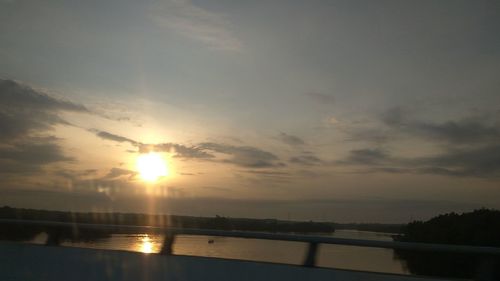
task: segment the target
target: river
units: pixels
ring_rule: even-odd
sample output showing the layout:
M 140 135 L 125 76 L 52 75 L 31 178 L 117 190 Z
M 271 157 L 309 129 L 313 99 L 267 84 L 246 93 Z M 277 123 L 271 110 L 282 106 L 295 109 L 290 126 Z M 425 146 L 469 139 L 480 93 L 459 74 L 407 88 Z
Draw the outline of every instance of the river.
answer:
M 176 238 L 173 248 L 174 254 L 225 258 L 293 264 L 302 264 L 308 244 L 298 242 L 278 241 L 221 237 L 181 235 Z M 403 262 L 395 258 L 393 250 L 377 248 L 321 244 L 319 249 L 317 265 L 323 267 L 391 273 L 409 274 Z M 163 235 L 139 234 L 135 235 L 123 234 L 113 234 L 110 238 L 102 239 L 92 242 L 62 242 L 63 246 L 134 251 L 150 254 L 159 252 L 163 241 Z M 391 234 L 352 230 L 336 230 L 332 237 L 371 240 L 392 241 Z M 39 241 L 44 238 L 37 237 Z M 214 242 L 209 243 L 210 239 Z

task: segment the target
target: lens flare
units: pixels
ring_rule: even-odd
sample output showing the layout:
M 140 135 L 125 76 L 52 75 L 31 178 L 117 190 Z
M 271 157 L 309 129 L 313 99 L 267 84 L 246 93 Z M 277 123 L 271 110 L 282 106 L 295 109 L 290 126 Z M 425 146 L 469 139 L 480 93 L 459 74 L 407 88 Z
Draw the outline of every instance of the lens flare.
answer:
M 156 182 L 159 178 L 168 176 L 168 170 L 167 163 L 159 153 L 151 152 L 146 154 L 141 154 L 137 159 L 137 169 L 141 178 L 145 181 L 150 182 Z

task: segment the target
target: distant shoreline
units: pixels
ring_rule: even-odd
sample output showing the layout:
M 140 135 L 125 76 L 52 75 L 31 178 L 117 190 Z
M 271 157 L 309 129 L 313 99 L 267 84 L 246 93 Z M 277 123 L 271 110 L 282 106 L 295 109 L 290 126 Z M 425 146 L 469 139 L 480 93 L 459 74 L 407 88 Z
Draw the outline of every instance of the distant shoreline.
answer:
M 17 208 L 5 206 L 0 208 L 0 218 L 21 219 L 47 220 L 73 222 L 70 218 L 74 218 L 78 219 L 82 222 L 106 224 L 121 224 L 132 225 L 131 221 L 138 225 L 151 225 L 162 226 L 167 221 L 171 223 L 173 222 L 175 227 L 186 227 L 187 224 L 192 225 L 196 223 L 202 224 L 197 228 L 222 229 L 226 229 L 231 228 L 231 224 L 262 224 L 256 229 L 228 229 L 231 230 L 249 230 L 279 232 L 324 233 L 334 232 L 336 230 L 354 230 L 393 234 L 397 235 L 402 233 L 402 229 L 406 224 L 363 223 L 345 223 L 325 222 L 303 221 L 293 221 L 273 219 L 237 218 L 217 216 L 213 217 L 202 217 L 175 215 L 157 215 L 137 213 L 127 213 L 77 212 L 46 210 Z M 242 228 L 252 228 L 247 226 Z M 284 226 L 288 226 L 288 230 Z
M 0 218 L 7 219 L 30 220 L 38 220 L 62 222 L 70 222 L 100 224 L 151 226 L 186 228 L 214 229 L 223 230 L 256 231 L 293 233 L 334 233 L 336 224 L 327 222 L 299 221 L 287 221 L 272 219 L 264 219 L 232 218 L 219 216 L 211 217 L 203 217 L 168 215 L 155 215 L 131 213 L 96 213 L 90 212 L 86 213 L 78 212 L 52 211 L 15 208 L 5 206 L 0 208 Z

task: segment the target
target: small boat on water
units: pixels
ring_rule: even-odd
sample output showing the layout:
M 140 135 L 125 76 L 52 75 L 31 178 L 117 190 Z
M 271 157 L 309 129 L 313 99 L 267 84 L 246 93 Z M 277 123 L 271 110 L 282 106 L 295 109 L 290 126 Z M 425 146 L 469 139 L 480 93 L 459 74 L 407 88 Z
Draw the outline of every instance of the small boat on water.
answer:
M 208 244 L 213 244 L 215 242 L 214 239 L 209 239 L 208 242 Z

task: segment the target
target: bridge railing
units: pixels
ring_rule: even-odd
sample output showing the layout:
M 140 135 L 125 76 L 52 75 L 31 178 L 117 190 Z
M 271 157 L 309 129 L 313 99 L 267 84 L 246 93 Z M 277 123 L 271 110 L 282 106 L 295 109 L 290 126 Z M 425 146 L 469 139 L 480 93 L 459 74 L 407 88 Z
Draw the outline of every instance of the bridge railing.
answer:
M 151 226 L 116 225 L 104 224 L 75 223 L 48 221 L 20 220 L 10 219 L 0 219 L 0 224 L 40 226 L 56 229 L 53 231 L 48 231 L 47 245 L 57 246 L 60 242 L 60 235 L 57 231 L 58 228 L 65 228 L 106 231 L 118 233 L 122 232 L 131 233 L 150 233 L 165 234 L 165 239 L 159 254 L 164 255 L 173 255 L 173 246 L 177 235 L 196 235 L 230 237 L 253 239 L 260 239 L 300 242 L 309 244 L 306 255 L 304 259 L 303 266 L 310 267 L 315 267 L 318 247 L 319 244 L 330 244 L 405 250 L 428 252 L 436 252 L 462 254 L 474 254 L 496 258 L 500 258 L 500 248 L 491 247 L 421 243 L 351 239 L 320 236 L 259 232 L 239 231 L 231 231 L 204 229 L 178 228 Z

